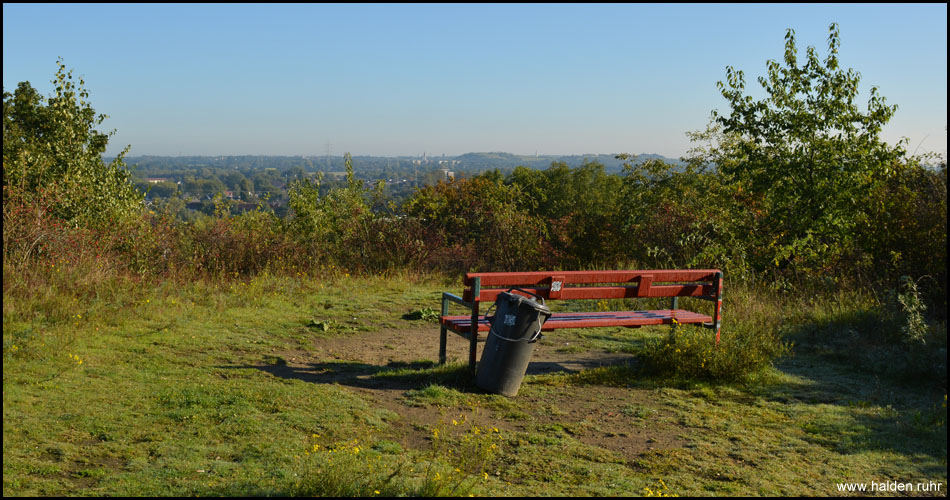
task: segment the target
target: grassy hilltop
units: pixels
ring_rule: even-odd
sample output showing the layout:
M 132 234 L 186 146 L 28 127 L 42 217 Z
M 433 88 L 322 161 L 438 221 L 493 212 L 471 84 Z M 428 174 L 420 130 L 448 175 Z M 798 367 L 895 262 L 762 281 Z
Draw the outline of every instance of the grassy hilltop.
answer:
M 825 60 L 811 47 L 799 66 L 793 31 L 787 32 L 784 64 L 770 60 L 763 100 L 747 97 L 743 73 L 730 67 L 719 89 L 731 108 L 691 137 L 698 145 L 680 165 L 617 154 L 619 173 L 596 161 L 499 171 L 418 186 L 399 204 L 385 202 L 381 185 L 369 188 L 354 175 L 353 157 L 344 155 L 345 175 L 328 187 L 320 176 L 295 179 L 287 189 L 287 212 L 278 214 L 266 203 L 234 215 L 225 197 L 217 196 L 212 212 L 182 218 L 175 204 L 146 206 L 121 155 L 104 163 L 107 138 L 82 86 L 60 62 L 53 96 L 43 98 L 26 81 L 4 96 L 3 197 L 3 495 L 286 495 L 290 496 L 493 495 L 884 495 L 947 496 L 947 254 L 946 158 L 921 157 L 882 141 L 878 134 L 897 109 L 872 90 L 866 109 L 855 104 L 860 74 L 838 67 L 838 27 L 831 25 Z M 717 268 L 724 272 L 723 338 L 717 348 L 707 329 L 686 328 L 557 330 L 538 343 L 521 392 L 513 399 L 475 389 L 466 365 L 467 342 L 449 338 L 450 363 L 439 367 L 437 313 L 441 291 L 459 292 L 466 271 L 502 271 Z M 668 302 L 642 301 L 574 301 L 554 306 L 574 310 L 657 309 Z M 712 303 L 681 300 L 681 306 L 706 312 Z
M 723 348 L 735 346 L 735 332 L 748 328 L 778 328 L 796 341 L 790 356 L 740 382 L 697 381 L 637 369 L 655 339 L 666 341 L 667 329 L 596 329 L 552 333 L 538 346 L 527 378 L 516 399 L 483 393 L 474 388 L 463 363 L 465 342 L 456 336 L 449 340 L 454 362 L 442 368 L 436 365 L 438 327 L 430 321 L 404 319 L 408 312 L 436 306 L 440 292 L 460 285 L 440 279 L 419 277 L 359 278 L 341 274 L 320 278 L 259 277 L 220 285 L 197 282 L 186 287 L 118 282 L 97 297 L 75 297 L 65 290 L 32 299 L 4 298 L 4 495 L 263 495 L 332 494 L 622 495 L 634 494 L 837 495 L 837 483 L 885 480 L 946 483 L 946 410 L 943 390 L 860 370 L 830 344 L 862 323 L 846 313 L 866 300 L 858 294 L 834 297 L 834 301 L 763 299 L 739 287 L 729 289 Z

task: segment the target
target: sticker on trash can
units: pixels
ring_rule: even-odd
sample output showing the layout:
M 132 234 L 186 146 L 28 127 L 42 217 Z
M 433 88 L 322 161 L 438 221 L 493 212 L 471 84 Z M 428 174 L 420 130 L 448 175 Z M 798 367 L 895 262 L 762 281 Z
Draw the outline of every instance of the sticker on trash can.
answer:
M 509 326 L 514 326 L 516 323 L 516 315 L 512 314 L 506 314 L 504 318 L 504 325 Z

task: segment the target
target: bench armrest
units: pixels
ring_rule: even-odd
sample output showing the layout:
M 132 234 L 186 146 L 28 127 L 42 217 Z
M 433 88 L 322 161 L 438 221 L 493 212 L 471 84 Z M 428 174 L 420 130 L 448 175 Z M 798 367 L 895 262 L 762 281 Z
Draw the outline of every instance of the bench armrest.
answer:
M 461 297 L 447 292 L 442 292 L 442 306 L 441 315 L 444 316 L 448 314 L 448 302 L 453 302 L 468 308 L 470 309 L 472 308 L 472 304 L 464 301 Z
M 469 364 L 471 373 L 474 377 L 476 360 L 475 358 L 478 336 L 477 332 L 478 324 L 478 315 L 479 303 L 477 300 L 480 287 L 480 279 L 476 278 L 473 288 L 476 292 L 474 295 L 475 299 L 470 303 L 465 301 L 460 297 L 451 293 L 443 292 L 441 302 L 441 311 L 440 320 L 448 315 L 448 310 L 449 302 L 453 302 L 471 310 L 471 330 L 469 334 L 470 349 L 469 350 Z M 444 364 L 446 360 L 446 341 L 447 331 L 446 324 L 442 323 L 440 330 L 440 341 L 439 364 Z

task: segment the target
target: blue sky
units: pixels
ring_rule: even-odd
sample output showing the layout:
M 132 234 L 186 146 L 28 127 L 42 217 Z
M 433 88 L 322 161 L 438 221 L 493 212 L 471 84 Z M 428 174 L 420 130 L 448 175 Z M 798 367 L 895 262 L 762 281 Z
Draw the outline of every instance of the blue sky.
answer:
M 899 110 L 882 135 L 889 142 L 910 138 L 909 149 L 947 154 L 947 4 L 798 4 L 750 5 L 620 4 L 586 5 L 556 4 L 277 5 L 3 4 L 3 87 L 10 92 L 24 79 L 49 96 L 58 56 L 85 81 L 95 110 L 110 116 L 101 129 L 115 130 L 109 154 L 131 144 L 130 155 L 324 155 L 329 142 L 333 154 L 376 155 L 456 155 L 468 152 L 503 151 L 519 154 L 656 153 L 678 158 L 691 147 L 685 132 L 704 128 L 713 109 L 729 110 L 716 87 L 730 65 L 745 72 L 749 90 L 758 91 L 756 77 L 764 74 L 768 58 L 782 61 L 786 28 L 795 29 L 801 59 L 810 45 L 825 57 L 828 24 L 838 22 L 841 34 L 840 63 L 861 73 L 859 103 L 864 107 L 872 84 Z

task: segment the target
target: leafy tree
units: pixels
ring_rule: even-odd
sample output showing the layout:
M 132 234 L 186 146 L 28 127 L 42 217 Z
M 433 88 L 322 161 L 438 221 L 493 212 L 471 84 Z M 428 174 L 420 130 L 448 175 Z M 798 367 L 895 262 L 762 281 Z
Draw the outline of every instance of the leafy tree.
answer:
M 89 96 L 82 79 L 74 83 L 72 74 L 60 60 L 53 83 L 56 93 L 47 99 L 43 97 L 27 82 L 21 82 L 13 94 L 3 91 L 3 173 L 4 205 L 15 199 L 30 203 L 42 201 L 47 204 L 52 213 L 74 225 L 104 225 L 129 216 L 141 207 L 143 195 L 135 189 L 131 176 L 123 162 L 128 147 L 106 166 L 102 159 L 109 138 L 115 131 L 105 134 L 94 129 L 108 117 L 103 114 L 97 115 L 88 101 Z
M 854 251 L 858 232 L 866 216 L 864 206 L 871 192 L 905 156 L 904 141 L 892 147 L 879 138 L 881 130 L 898 108 L 888 105 L 875 86 L 871 88 L 865 112 L 856 105 L 860 75 L 852 69 L 841 70 L 838 59 L 840 41 L 837 23 L 829 26 L 828 56 L 822 62 L 813 46 L 808 48 L 804 64 L 800 66 L 793 29 L 787 31 L 783 63 L 768 60 L 767 76 L 757 79 L 767 96 L 757 101 L 745 93 L 744 73 L 727 66 L 727 81 L 717 85 L 732 110 L 727 116 L 713 112 L 714 125 L 704 134 L 695 134 L 694 139 L 720 139 L 690 159 L 695 163 L 714 164 L 728 189 L 721 195 L 741 203 L 735 206 L 733 234 L 743 234 L 754 249 L 751 254 L 758 269 L 782 269 L 792 267 L 804 271 L 828 269 Z
M 544 220 L 549 250 L 561 265 L 572 267 L 608 264 L 614 264 L 619 248 L 616 222 L 621 190 L 621 177 L 606 174 L 604 165 L 598 161 L 585 161 L 581 166 L 573 169 L 563 162 L 553 162 L 548 169 L 541 171 L 519 166 L 511 173 L 506 182 L 519 188 L 522 194 L 516 198 L 520 206 L 530 214 Z
M 222 183 L 229 189 L 236 192 L 241 190 L 242 182 L 246 180 L 246 178 L 242 173 L 238 172 L 226 172 L 221 178 Z
M 518 201 L 525 197 L 517 185 L 504 185 L 502 173 L 496 171 L 488 171 L 471 179 L 458 179 L 420 188 L 403 204 L 403 209 L 408 215 L 426 223 L 436 234 L 444 255 L 434 257 L 445 267 L 468 271 L 477 269 L 487 271 L 524 270 L 542 267 L 541 242 L 543 238 L 543 221 L 520 207 Z
M 175 182 L 160 182 L 158 183 L 137 183 L 136 186 L 140 191 L 146 193 L 147 198 L 151 199 L 158 198 L 169 198 L 177 195 L 179 187 Z
M 362 181 L 356 178 L 352 162 L 352 157 L 347 153 L 344 160 L 346 171 L 346 187 L 329 191 L 326 196 L 320 197 L 322 173 L 318 173 L 315 179 L 301 179 L 294 182 L 289 191 L 289 205 L 293 212 L 292 226 L 298 237 L 335 252 L 343 250 L 342 245 L 356 230 L 358 223 L 371 215 L 366 199 L 367 190 Z
M 240 179 L 239 189 L 240 195 L 241 200 L 246 201 L 250 201 L 253 195 L 254 189 L 253 183 L 247 178 Z
M 630 155 L 622 154 L 617 157 L 624 161 L 622 185 L 619 197 L 617 238 L 626 249 L 628 258 L 643 267 L 673 267 L 728 268 L 731 274 L 741 267 L 742 259 L 733 253 L 731 243 L 723 239 L 723 213 L 717 201 L 716 193 L 721 191 L 718 177 L 688 164 L 683 170 L 656 158 L 634 164 Z
M 182 185 L 182 191 L 187 194 L 195 196 L 203 200 L 212 199 L 214 195 L 225 191 L 225 187 L 223 183 L 215 177 L 209 179 L 203 178 L 196 178 L 193 176 L 189 175 L 184 178 Z
M 302 179 L 306 177 L 306 172 L 304 168 L 300 166 L 294 166 L 284 172 L 283 176 L 287 179 L 288 183 L 290 181 Z

